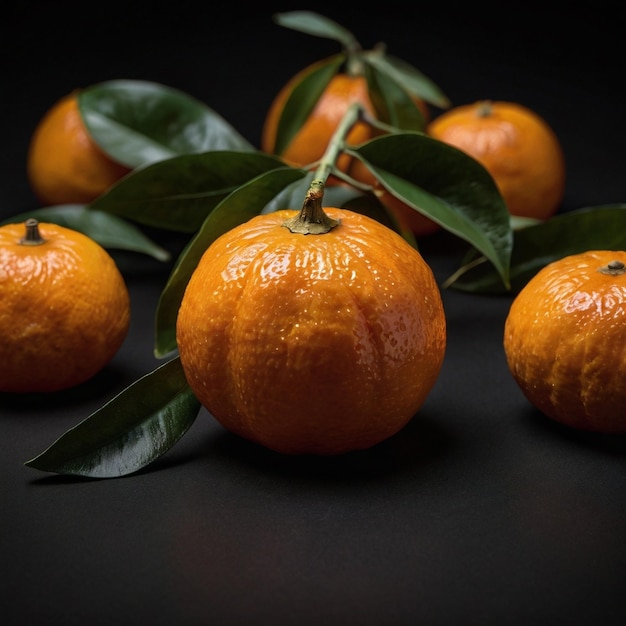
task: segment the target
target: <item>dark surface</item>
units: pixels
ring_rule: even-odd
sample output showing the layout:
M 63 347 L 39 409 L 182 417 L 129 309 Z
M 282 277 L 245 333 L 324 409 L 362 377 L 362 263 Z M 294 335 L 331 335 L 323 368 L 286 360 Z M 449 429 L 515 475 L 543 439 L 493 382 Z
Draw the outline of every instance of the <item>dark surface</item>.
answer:
M 369 451 L 332 459 L 283 458 L 227 434 L 204 412 L 181 441 L 155 465 L 129 478 L 95 481 L 67 478 L 27 468 L 22 464 L 142 374 L 154 369 L 152 318 L 168 269 L 154 261 L 117 256 L 131 290 L 133 317 L 129 338 L 111 364 L 90 382 L 72 391 L 47 396 L 0 396 L 0 564 L 0 608 L 3 624 L 308 625 L 550 625 L 611 626 L 626 623 L 626 440 L 580 433 L 553 424 L 530 407 L 508 373 L 502 349 L 502 329 L 511 299 L 443 292 L 448 322 L 448 346 L 442 374 L 421 412 L 399 435 Z M 0 119 L 2 188 L 0 218 L 36 207 L 24 170 L 29 134 L 48 107 L 72 88 L 115 78 L 149 79 L 176 87 L 206 102 L 256 145 L 271 97 L 295 71 L 337 50 L 335 43 L 292 32 L 271 22 L 272 9 L 231 15 L 179 1 L 164 9 L 108 4 L 13 2 L 4 11 L 0 43 L 4 68 Z M 524 103 L 547 119 L 561 139 L 569 167 L 563 210 L 626 201 L 623 106 L 623 15 L 594 5 L 558 15 L 516 3 L 498 10 L 476 1 L 463 10 L 442 6 L 354 14 L 316 7 L 351 30 L 366 48 L 384 40 L 392 53 L 415 64 L 459 104 L 486 97 Z M 425 241 L 421 250 L 441 281 L 456 269 L 463 247 L 444 235 Z

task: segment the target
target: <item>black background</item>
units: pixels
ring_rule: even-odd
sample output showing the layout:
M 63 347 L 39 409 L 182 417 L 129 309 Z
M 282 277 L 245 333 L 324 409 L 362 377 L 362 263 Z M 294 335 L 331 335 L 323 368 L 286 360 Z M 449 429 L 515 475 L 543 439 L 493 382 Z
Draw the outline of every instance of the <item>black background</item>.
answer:
M 528 405 L 508 373 L 502 349 L 502 329 L 511 298 L 443 292 L 448 322 L 448 348 L 441 376 L 419 415 L 397 436 L 371 450 L 334 459 L 284 458 L 225 433 L 205 411 L 177 446 L 147 470 L 122 479 L 91 481 L 44 474 L 22 464 L 132 381 L 154 368 L 152 317 L 169 268 L 150 260 L 118 256 L 131 292 L 133 319 L 127 342 L 105 370 L 80 388 L 52 395 L 0 396 L 0 605 L 4 624 L 186 624 L 517 625 L 618 625 L 626 621 L 626 447 L 624 439 L 576 432 L 553 424 Z M 561 139 L 569 171 L 562 211 L 626 201 L 623 43 L 624 11 L 594 3 L 562 11 L 524 3 L 407 4 L 309 6 L 275 4 L 260 8 L 180 1 L 169 3 L 11 2 L 2 9 L 2 93 L 0 101 L 0 219 L 37 206 L 25 175 L 26 150 L 32 131 L 47 108 L 72 89 L 115 78 L 147 79 L 179 88 L 208 104 L 257 146 L 271 98 L 293 74 L 315 60 L 339 51 L 336 43 L 291 31 L 272 22 L 272 13 L 294 9 L 317 10 L 350 29 L 366 49 L 383 40 L 392 54 L 408 61 L 434 80 L 457 105 L 484 98 L 524 103 L 546 119 Z M 441 281 L 454 271 L 464 248 L 443 233 L 425 241 L 420 249 Z

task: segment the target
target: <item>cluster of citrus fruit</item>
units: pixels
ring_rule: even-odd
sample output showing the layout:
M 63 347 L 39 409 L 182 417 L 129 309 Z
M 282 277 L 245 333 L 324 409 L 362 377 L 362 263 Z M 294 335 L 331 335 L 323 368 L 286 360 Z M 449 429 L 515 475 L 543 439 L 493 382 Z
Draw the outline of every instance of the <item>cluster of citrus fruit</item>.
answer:
M 417 107 L 423 112 L 424 128 L 414 128 L 464 151 L 484 166 L 492 176 L 512 215 L 546 220 L 557 212 L 564 196 L 566 167 L 561 145 L 553 129 L 537 113 L 518 103 L 485 100 L 448 108 L 432 119 L 428 104 L 415 95 Z M 370 96 L 365 75 L 358 73 L 337 73 L 328 84 L 304 124 L 280 154 L 290 164 L 303 168 L 321 159 L 337 126 L 352 104 L 357 101 L 372 117 L 377 115 Z M 344 155 L 337 166 L 355 180 L 371 185 L 373 191 L 395 216 L 418 237 L 439 231 L 439 225 L 383 188 L 362 162 Z M 275 150 L 278 125 L 287 97 L 315 67 L 311 66 L 293 78 L 281 90 L 270 107 L 263 130 L 262 148 L 270 153 Z M 380 132 L 372 125 L 360 123 L 347 138 L 348 143 L 356 144 L 370 139 Z
M 324 181 L 313 181 L 301 211 L 277 211 L 256 217 L 219 238 L 204 253 L 186 288 L 177 319 L 177 343 L 187 380 L 195 395 L 226 428 L 270 448 L 287 453 L 333 454 L 372 446 L 400 430 L 419 409 L 438 377 L 446 345 L 445 317 L 438 285 L 420 253 L 397 233 L 370 218 L 341 208 L 322 207 Z M 5 391 L 51 390 L 78 383 L 93 375 L 117 350 L 128 328 L 128 298 L 114 264 L 82 236 L 41 224 L 42 237 L 24 237 L 17 226 L 0 227 L 2 264 L 21 269 L 0 274 L 0 348 L 16 357 L 0 365 L 0 383 Z M 626 253 L 593 253 L 559 261 L 538 274 L 514 300 L 506 325 L 504 345 L 511 372 L 531 402 L 554 419 L 582 428 L 612 432 L 626 429 L 626 386 L 620 382 L 617 349 L 623 338 L 619 320 L 626 294 L 622 277 Z M 404 111 L 413 129 L 467 153 L 489 171 L 511 215 L 547 220 L 559 210 L 565 188 L 565 162 L 560 143 L 550 126 L 536 113 L 518 103 L 483 100 L 453 108 L 439 91 L 410 90 Z M 261 149 L 294 166 L 314 169 L 350 106 L 357 102 L 365 113 L 345 137 L 348 148 L 393 131 L 359 63 L 349 63 L 326 80 L 314 104 L 285 141 L 285 117 L 293 114 L 302 85 L 327 69 L 327 64 L 313 64 L 289 80 L 270 106 L 262 131 Z M 89 203 L 130 171 L 98 147 L 82 122 L 75 91 L 54 105 L 35 130 L 28 154 L 28 175 L 34 192 L 43 204 Z M 375 196 L 401 223 L 419 237 L 436 232 L 441 225 L 384 186 L 362 161 L 344 152 L 336 161 L 338 176 L 327 185 L 353 183 Z M 26 321 L 16 333 L 15 322 L 28 310 L 46 313 L 42 321 Z M 57 380 L 59 372 L 69 368 L 71 372 Z

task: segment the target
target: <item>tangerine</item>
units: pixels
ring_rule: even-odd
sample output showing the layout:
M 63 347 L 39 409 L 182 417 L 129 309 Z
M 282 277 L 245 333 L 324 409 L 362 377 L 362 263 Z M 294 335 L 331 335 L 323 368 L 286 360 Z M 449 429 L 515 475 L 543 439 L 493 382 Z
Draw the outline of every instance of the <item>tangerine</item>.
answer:
M 313 183 L 301 211 L 284 210 L 258 215 L 221 236 L 208 247 L 189 280 L 179 310 L 176 329 L 181 364 L 195 396 L 227 430 L 280 453 L 334 455 L 370 447 L 399 432 L 419 410 L 439 376 L 446 344 L 446 323 L 439 289 L 431 270 L 419 252 L 394 231 L 367 216 L 344 209 L 321 207 L 321 199 Z
M 318 161 L 324 154 L 332 136 L 350 106 L 355 103 L 360 103 L 368 114 L 375 117 L 375 109 L 370 99 L 366 80 L 363 76 L 337 73 L 330 81 L 305 122 L 280 156 L 288 164 L 297 167 L 304 167 Z M 293 76 L 278 93 L 268 111 L 262 130 L 261 147 L 264 152 L 271 154 L 275 152 L 278 127 L 285 104 L 294 87 L 301 81 L 303 76 L 312 71 L 316 63 Z M 373 128 L 362 120 L 355 124 L 346 137 L 347 143 L 354 145 L 370 140 L 374 133 Z M 351 157 L 342 153 L 337 160 L 337 167 L 342 171 L 347 171 Z
M 623 375 L 625 358 L 626 334 L 626 251 L 594 250 L 568 256 L 548 264 L 530 279 L 513 300 L 504 327 L 504 350 L 511 373 L 528 400 L 549 418 L 574 428 L 605 433 L 626 433 L 626 380 Z
M 370 97 L 366 78 L 361 74 L 337 73 L 329 82 L 306 121 L 280 156 L 291 166 L 304 167 L 316 162 L 323 156 L 334 133 L 351 105 L 355 103 L 360 104 L 367 115 L 376 118 L 377 114 Z M 437 224 L 412 209 L 383 189 L 375 178 L 360 162 L 345 154 L 340 154 L 336 163 L 336 167 L 356 180 L 371 186 L 379 199 L 395 216 L 401 224 L 410 229 L 417 235 L 431 234 L 440 228 Z M 271 105 L 263 125 L 261 147 L 265 153 L 274 153 L 279 122 L 289 95 L 304 76 L 314 70 L 318 62 L 306 68 L 294 76 L 278 93 Z M 382 133 L 371 125 L 359 120 L 346 136 L 346 143 L 353 146 L 362 143 Z M 430 119 L 430 111 L 425 101 L 416 97 L 412 98 L 425 120 Z
M 87 204 L 95 199 L 130 171 L 128 167 L 113 160 L 101 150 L 91 137 L 83 121 L 78 104 L 78 89 L 56 101 L 36 126 L 28 148 L 27 159 L 27 174 L 32 190 L 40 202 L 45 205 L 70 204 Z
M 566 169 L 563 151 L 557 136 L 544 119 L 528 108 L 517 103 L 484 100 L 470 104 L 462 105 L 446 110 L 427 124 L 426 131 L 429 135 L 464 151 L 484 166 L 491 175 L 512 215 L 546 220 L 558 211 L 564 195 Z
M 0 373 L 0 392 L 50 392 L 73 387 L 89 379 L 104 367 L 119 349 L 128 331 L 130 318 L 129 294 L 124 280 L 111 256 L 95 241 L 79 232 L 60 226 L 30 219 L 24 224 L 8 224 L 0 227 Z

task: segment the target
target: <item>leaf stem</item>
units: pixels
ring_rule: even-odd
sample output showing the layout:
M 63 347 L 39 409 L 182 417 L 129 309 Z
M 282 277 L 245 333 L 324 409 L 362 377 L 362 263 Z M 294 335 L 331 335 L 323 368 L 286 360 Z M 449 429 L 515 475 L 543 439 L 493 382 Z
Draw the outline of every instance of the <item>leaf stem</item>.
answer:
M 363 106 L 358 103 L 353 103 L 348 109 L 332 135 L 325 152 L 321 158 L 316 169 L 314 179 L 318 179 L 325 182 L 333 169 L 339 155 L 345 148 L 347 135 L 355 124 L 364 117 L 365 112 Z
M 446 289 L 449 287 L 464 274 L 475 267 L 479 266 L 487 261 L 486 257 L 481 255 L 472 261 L 461 267 L 453 273 L 450 277 L 445 280 L 441 286 L 442 289 Z

